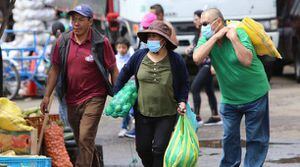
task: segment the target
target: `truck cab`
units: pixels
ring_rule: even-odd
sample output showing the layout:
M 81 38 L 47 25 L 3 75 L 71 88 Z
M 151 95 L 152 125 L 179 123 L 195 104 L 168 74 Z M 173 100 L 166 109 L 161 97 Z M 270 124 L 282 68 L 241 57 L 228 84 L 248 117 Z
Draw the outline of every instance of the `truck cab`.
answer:
M 278 49 L 281 54 L 283 58 L 282 60 L 277 60 L 275 61 L 274 72 L 279 75 L 281 75 L 283 71 L 284 66 L 287 65 L 293 65 L 295 70 L 295 78 L 299 84 L 300 80 L 300 26 L 300 0 L 277 0 L 277 9 L 279 24 L 279 33 L 280 31 L 279 45 Z

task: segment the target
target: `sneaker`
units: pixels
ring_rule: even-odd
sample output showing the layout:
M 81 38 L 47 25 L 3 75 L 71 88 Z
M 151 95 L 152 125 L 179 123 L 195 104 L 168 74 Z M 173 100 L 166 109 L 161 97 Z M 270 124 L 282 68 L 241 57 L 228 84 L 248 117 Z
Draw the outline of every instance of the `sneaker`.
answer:
M 203 120 L 200 118 L 202 117 L 196 116 L 197 124 L 198 129 L 200 127 L 204 124 Z
M 218 117 L 211 117 L 203 124 L 207 126 L 214 125 L 222 125 L 223 124 L 222 120 Z
M 118 132 L 118 137 L 124 137 L 127 132 L 127 130 L 125 129 L 121 129 L 119 133 Z
M 202 126 L 204 123 L 202 120 L 198 120 L 200 121 L 197 121 L 197 126 L 198 128 Z
M 125 135 L 127 137 L 131 138 L 135 138 L 135 129 L 133 129 L 131 130 L 126 132 Z

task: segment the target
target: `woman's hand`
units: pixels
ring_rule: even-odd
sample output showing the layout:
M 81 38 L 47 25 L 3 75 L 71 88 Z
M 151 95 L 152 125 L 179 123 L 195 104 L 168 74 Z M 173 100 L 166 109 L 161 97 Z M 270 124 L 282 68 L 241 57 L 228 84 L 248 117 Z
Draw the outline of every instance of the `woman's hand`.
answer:
M 180 102 L 178 106 L 177 110 L 180 115 L 184 115 L 186 112 L 186 106 L 185 102 Z

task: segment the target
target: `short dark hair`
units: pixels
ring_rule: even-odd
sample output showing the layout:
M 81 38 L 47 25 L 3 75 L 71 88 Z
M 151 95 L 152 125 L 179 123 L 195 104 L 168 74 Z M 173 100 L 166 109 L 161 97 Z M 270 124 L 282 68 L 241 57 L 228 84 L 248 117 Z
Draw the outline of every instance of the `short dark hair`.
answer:
M 194 10 L 194 15 L 198 15 L 196 16 L 201 17 L 201 15 L 203 11 L 204 10 L 196 10 L 195 12 Z
M 53 23 L 52 26 L 52 34 L 55 36 L 57 36 L 57 32 L 59 29 L 62 34 L 65 30 L 65 28 L 63 24 L 64 23 L 59 22 L 61 21 L 57 21 Z
M 153 5 L 149 8 L 155 10 L 155 14 L 157 15 L 161 13 L 163 15 L 164 15 L 164 11 L 163 7 L 159 4 L 155 4 Z
M 130 43 L 129 40 L 123 37 L 119 37 L 121 38 L 118 38 L 115 44 L 116 47 L 118 44 L 123 44 L 127 46 L 129 48 L 130 47 Z

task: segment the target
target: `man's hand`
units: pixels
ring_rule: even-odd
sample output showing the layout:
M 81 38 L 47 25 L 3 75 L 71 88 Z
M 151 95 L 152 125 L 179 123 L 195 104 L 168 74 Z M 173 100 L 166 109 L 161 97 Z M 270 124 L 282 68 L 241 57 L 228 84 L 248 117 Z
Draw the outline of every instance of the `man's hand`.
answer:
M 226 34 L 226 37 L 231 41 L 238 39 L 238 38 L 235 28 L 229 28 L 229 29 Z
M 230 40 L 232 44 L 236 54 L 239 61 L 243 66 L 247 67 L 251 66 L 253 57 L 251 50 L 250 50 L 243 45 L 239 39 L 236 30 L 234 28 L 230 28 L 226 34 L 226 37 Z
M 185 50 L 185 54 L 188 55 L 190 55 L 190 52 L 191 54 L 194 48 L 194 46 L 193 45 L 189 45 Z
M 212 36 L 218 40 L 222 38 L 223 38 L 224 35 L 228 32 L 229 28 L 228 27 L 224 27 L 221 29 L 215 34 Z
M 185 102 L 180 102 L 178 106 L 177 110 L 180 115 L 184 115 L 186 112 L 186 106 Z
M 49 100 L 50 102 L 49 97 L 44 96 L 44 97 L 40 105 L 41 112 L 44 114 L 48 112 L 48 108 L 49 102 Z

